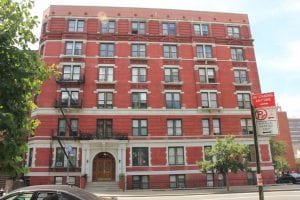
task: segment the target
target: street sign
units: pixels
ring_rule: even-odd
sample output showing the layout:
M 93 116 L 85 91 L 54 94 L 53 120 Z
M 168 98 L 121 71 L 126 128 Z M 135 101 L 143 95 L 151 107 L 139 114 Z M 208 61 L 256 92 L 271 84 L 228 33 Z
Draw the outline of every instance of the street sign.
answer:
M 268 93 L 256 94 L 252 95 L 252 105 L 254 106 L 255 110 L 255 117 L 257 133 L 259 135 L 277 135 L 279 131 L 278 132 L 277 111 L 275 101 L 274 92 L 272 92 Z
M 274 92 L 272 92 L 268 93 L 256 94 L 252 95 L 252 104 L 255 108 L 270 107 L 275 107 L 276 105 L 275 106 L 275 101 Z
M 277 115 L 277 111 L 276 107 L 271 107 L 267 108 L 259 108 L 255 109 L 255 116 L 257 131 L 258 135 L 277 135 L 279 131 L 278 130 Z
M 257 182 L 258 187 L 259 186 L 263 186 L 263 181 L 262 174 L 256 174 Z

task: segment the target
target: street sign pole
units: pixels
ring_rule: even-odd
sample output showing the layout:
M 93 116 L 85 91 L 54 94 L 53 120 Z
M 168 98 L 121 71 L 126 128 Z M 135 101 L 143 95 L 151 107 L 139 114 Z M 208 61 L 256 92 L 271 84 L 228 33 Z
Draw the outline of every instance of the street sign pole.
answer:
M 251 102 L 251 112 L 252 120 L 253 130 L 254 140 L 256 156 L 257 175 L 260 177 L 261 177 L 260 159 L 259 152 L 258 140 L 256 128 L 255 115 L 255 109 Z M 263 189 L 262 181 L 261 180 L 259 181 L 258 182 L 259 196 L 259 200 L 264 200 L 264 196 Z

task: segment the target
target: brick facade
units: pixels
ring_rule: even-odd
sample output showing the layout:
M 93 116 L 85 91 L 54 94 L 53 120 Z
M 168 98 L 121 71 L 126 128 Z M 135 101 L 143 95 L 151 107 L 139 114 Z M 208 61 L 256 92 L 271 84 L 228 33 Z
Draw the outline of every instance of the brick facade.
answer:
M 44 184 L 59 181 L 66 182 L 67 160 L 60 150 L 61 146 L 72 146 L 73 163 L 69 170 L 69 176 L 74 178 L 77 185 L 81 176 L 85 176 L 87 183 L 109 179 L 118 182 L 121 175 L 125 175 L 127 189 L 142 188 L 198 187 L 217 186 L 221 184 L 218 174 L 207 175 L 200 172 L 195 162 L 203 160 L 204 154 L 204 147 L 214 145 L 216 135 L 236 135 L 241 144 L 253 144 L 250 122 L 245 128 L 241 121 L 250 119 L 249 98 L 251 94 L 261 92 L 251 33 L 247 15 L 243 14 L 191 11 L 157 9 L 127 8 L 60 6 L 50 6 L 44 13 L 43 28 L 40 40 L 40 52 L 48 65 L 56 64 L 60 75 L 45 82 L 42 87 L 42 93 L 37 97 L 38 108 L 31 115 L 42 122 L 29 142 L 30 151 L 28 155 L 31 171 L 28 175 L 32 184 Z M 267 137 L 260 137 L 260 147 L 263 175 L 268 176 L 274 172 L 269 149 L 269 141 Z M 236 175 L 230 173 L 231 185 L 249 184 L 246 172 L 242 172 Z M 102 163 L 109 163 L 108 167 L 111 171 L 103 172 Z M 134 29 L 134 22 L 145 28 Z M 250 163 L 251 170 L 255 171 L 255 163 Z M 273 183 L 267 178 L 266 182 Z

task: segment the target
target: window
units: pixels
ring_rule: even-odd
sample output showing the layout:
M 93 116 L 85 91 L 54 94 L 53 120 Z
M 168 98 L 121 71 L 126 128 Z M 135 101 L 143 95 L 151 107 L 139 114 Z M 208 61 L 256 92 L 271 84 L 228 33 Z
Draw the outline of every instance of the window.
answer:
M 220 135 L 221 134 L 220 127 L 220 119 L 213 119 L 213 131 L 214 135 Z
M 98 119 L 97 122 L 97 129 L 96 133 L 98 138 L 110 138 L 112 135 L 112 120 L 110 119 Z
M 179 69 L 177 68 L 166 68 L 164 69 L 165 77 L 165 82 L 179 82 Z
M 84 20 L 80 20 L 72 19 L 73 20 L 69 20 L 68 23 L 68 31 L 71 32 L 83 32 L 84 30 Z
M 201 92 L 201 102 L 202 108 L 217 108 L 218 106 L 217 96 L 217 92 Z
M 180 97 L 180 93 L 171 92 L 167 92 L 169 93 L 166 93 L 166 108 L 171 109 L 180 109 L 181 107 Z
M 249 144 L 249 148 L 248 161 L 251 162 L 256 162 L 256 154 L 255 145 L 251 144 L 250 146 Z
M 214 180 L 213 173 L 208 173 L 206 174 L 207 178 L 207 187 L 213 187 L 214 185 Z
M 170 175 L 170 188 L 185 188 L 185 175 Z
M 132 22 L 131 31 L 132 34 L 145 34 L 145 22 Z
M 132 147 L 132 165 L 135 166 L 148 166 L 148 147 Z
M 80 76 L 81 66 L 79 65 L 63 65 L 63 72 L 62 76 L 63 80 L 69 80 L 76 81 L 80 80 Z
M 147 120 L 141 119 L 134 119 L 136 120 L 132 120 L 132 132 L 133 136 L 146 136 L 148 135 L 147 130 Z
M 216 82 L 215 73 L 215 69 L 213 68 L 199 68 L 199 75 L 200 83 L 214 83 Z
M 182 147 L 169 147 L 168 150 L 168 157 L 169 165 L 184 165 L 184 148 Z
M 67 162 L 69 161 L 64 162 L 69 164 L 70 168 L 71 167 L 76 167 L 77 165 L 76 166 L 77 156 L 77 149 L 78 148 L 74 147 L 72 148 L 72 152 L 67 152 L 68 154 L 69 159 L 70 163 Z
M 208 31 L 208 24 L 195 24 L 193 25 L 194 29 L 194 34 L 198 36 L 208 36 L 209 32 Z
M 132 57 L 142 57 L 142 58 L 146 57 L 146 45 L 144 44 L 132 44 L 131 47 L 131 53 Z
M 47 23 L 43 23 L 42 26 L 42 33 L 46 33 L 47 29 Z M 0 20 L 1 22 L 1 18 Z
M 61 105 L 64 106 L 75 106 L 79 105 L 79 91 L 62 91 L 61 94 Z
M 55 167 L 64 167 L 64 158 L 65 156 L 62 148 L 61 147 L 57 147 L 56 150 L 56 155 L 55 159 L 56 157 L 55 163 Z
M 206 161 L 210 161 L 214 158 L 213 157 L 209 155 L 209 153 L 212 149 L 212 146 L 204 146 L 204 160 Z
M 240 28 L 236 26 L 228 26 L 227 29 L 228 36 L 232 38 L 240 38 Z
M 238 107 L 241 109 L 250 109 L 251 105 L 250 107 L 251 104 L 250 103 L 250 94 L 246 93 L 239 93 L 238 95 L 237 93 Z
M 202 119 L 202 129 L 203 135 L 210 135 L 210 130 L 209 119 Z
M 175 23 L 164 23 L 162 24 L 163 28 L 163 35 L 176 35 L 176 27 Z
M 70 132 L 70 136 L 78 136 L 78 119 L 71 119 L 70 122 L 71 129 Z
M 111 92 L 99 92 L 98 95 L 98 106 L 96 107 L 101 108 L 113 108 L 113 93 Z
M 239 69 L 235 69 L 234 72 L 234 79 L 236 84 L 247 84 L 248 82 L 247 74 L 247 70 Z
M 66 134 L 66 120 L 64 119 L 59 119 L 58 126 L 58 136 L 65 136 Z
M 132 179 L 132 188 L 135 189 L 148 189 L 149 187 L 149 176 L 138 176 L 136 175 L 132 177 L 133 181 Z
M 19 191 L 19 193 L 11 195 L 7 198 L 3 198 L 3 199 L 8 200 L 29 200 L 34 199 L 33 196 L 34 196 L 33 193 L 28 192 L 24 193 L 22 192 L 21 194 Z M 38 200 L 40 200 L 39 198 Z
M 63 177 L 61 176 L 56 176 L 54 179 L 54 184 L 58 185 L 62 185 L 63 183 Z
M 132 108 L 147 108 L 147 93 L 145 92 L 133 92 L 132 95 Z
M 73 147 L 71 152 L 65 152 L 68 154 L 69 160 L 71 163 L 71 164 L 69 163 L 67 158 L 64 153 L 62 148 L 61 147 L 57 147 L 56 149 L 55 166 L 56 167 L 68 167 L 68 164 L 71 167 L 76 167 L 77 159 L 77 148 L 75 147 Z
M 29 149 L 28 162 L 28 167 L 31 167 L 32 166 L 33 154 L 33 148 L 31 148 Z
M 163 49 L 164 58 L 177 58 L 177 46 L 175 45 L 165 45 L 164 44 Z
M 61 194 L 57 193 L 59 192 L 49 191 L 51 192 L 45 191 L 40 191 L 35 195 L 37 195 L 35 199 L 38 200 L 46 200 L 51 199 L 49 200 L 54 199 L 61 199 Z
M 114 69 L 113 67 L 105 66 L 100 66 L 99 69 L 99 81 L 102 82 L 111 82 L 115 79 L 113 77 L 114 75 Z
M 100 46 L 100 57 L 114 57 L 114 44 L 110 43 L 101 43 Z
M 198 45 L 196 46 L 197 52 L 197 58 L 212 58 L 212 46 L 210 45 Z
M 231 59 L 234 61 L 242 61 L 244 60 L 243 49 L 241 48 L 231 48 Z
M 147 78 L 146 73 L 147 72 L 146 68 L 137 67 L 133 67 L 132 70 L 132 82 L 136 83 L 139 82 L 146 82 L 146 76 Z
M 75 41 L 77 42 L 73 41 L 68 41 L 66 42 L 65 51 L 65 55 L 82 55 L 82 46 L 83 42 Z
M 173 119 L 171 120 L 167 120 L 167 125 L 168 135 L 173 136 L 178 136 L 182 135 L 182 121 L 178 119 Z
M 253 129 L 252 120 L 250 119 L 241 119 L 240 123 L 241 123 L 242 134 L 253 134 Z
M 115 33 L 115 21 L 102 21 L 101 26 L 101 32 L 104 33 Z

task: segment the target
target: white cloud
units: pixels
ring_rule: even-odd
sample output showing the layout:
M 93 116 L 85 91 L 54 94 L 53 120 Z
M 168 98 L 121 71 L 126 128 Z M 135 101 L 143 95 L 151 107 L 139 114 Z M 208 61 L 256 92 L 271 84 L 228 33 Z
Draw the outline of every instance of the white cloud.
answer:
M 300 99 L 300 94 L 277 94 L 276 97 L 276 101 L 279 106 L 281 106 L 282 110 L 283 111 L 287 111 L 287 114 L 289 118 L 300 118 L 300 109 L 299 105 Z

